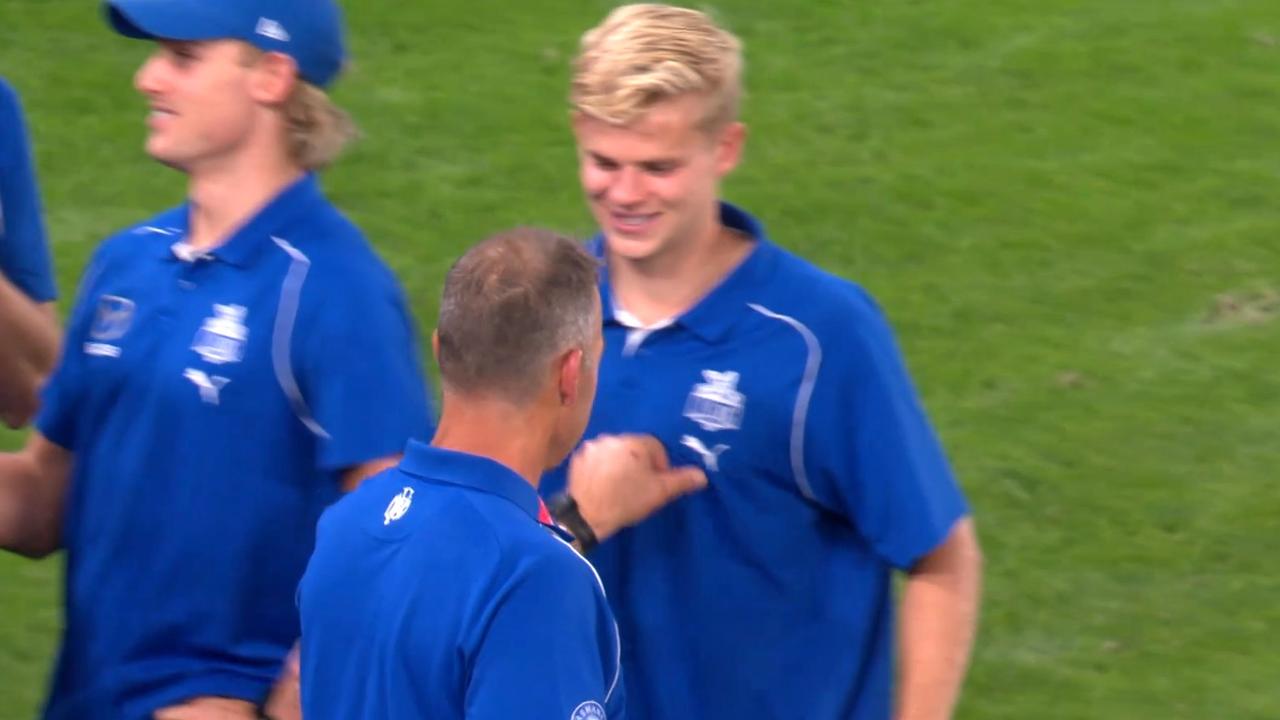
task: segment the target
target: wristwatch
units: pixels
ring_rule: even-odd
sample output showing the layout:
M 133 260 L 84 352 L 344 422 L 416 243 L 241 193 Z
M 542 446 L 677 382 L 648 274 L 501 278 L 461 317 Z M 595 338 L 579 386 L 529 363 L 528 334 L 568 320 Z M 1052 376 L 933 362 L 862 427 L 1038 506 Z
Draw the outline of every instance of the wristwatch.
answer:
M 557 524 L 574 536 L 578 544 L 581 553 L 585 554 L 596 547 L 599 543 L 597 536 L 582 516 L 575 499 L 566 492 L 561 492 L 551 498 L 547 505 L 548 510 Z

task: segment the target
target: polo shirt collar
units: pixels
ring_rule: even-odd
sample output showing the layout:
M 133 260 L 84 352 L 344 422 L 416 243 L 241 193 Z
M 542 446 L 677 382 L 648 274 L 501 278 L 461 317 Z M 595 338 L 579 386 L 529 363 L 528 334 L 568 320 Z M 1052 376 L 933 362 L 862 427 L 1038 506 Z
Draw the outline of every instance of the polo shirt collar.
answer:
M 400 470 L 408 474 L 429 481 L 446 483 L 503 497 L 522 509 L 536 522 L 544 522 L 540 517 L 541 504 L 538 494 L 531 484 L 508 467 L 488 458 L 433 446 L 417 440 L 410 440 L 399 466 Z
M 722 225 L 746 234 L 755 241 L 755 246 L 741 263 L 731 271 L 705 296 L 683 314 L 666 323 L 658 323 L 662 328 L 670 324 L 681 326 L 707 342 L 715 342 L 725 335 L 740 316 L 739 310 L 770 275 L 769 271 L 778 250 L 769 240 L 762 224 L 748 212 L 730 203 L 720 201 L 720 218 Z M 600 276 L 600 288 L 605 323 L 633 326 L 625 309 L 617 308 L 610 285 L 607 264 L 603 264 Z M 597 234 L 587 245 L 588 250 L 602 260 L 606 257 L 603 234 Z
M 299 216 L 313 211 L 326 203 L 315 173 L 309 172 L 282 190 L 228 238 L 225 242 L 203 254 L 239 267 L 249 266 L 272 243 L 271 236 Z M 185 249 L 185 236 L 189 229 L 190 201 L 181 205 L 180 220 L 183 226 L 175 229 L 180 235 L 178 242 L 164 246 L 164 254 L 171 259 L 188 259 L 192 256 Z

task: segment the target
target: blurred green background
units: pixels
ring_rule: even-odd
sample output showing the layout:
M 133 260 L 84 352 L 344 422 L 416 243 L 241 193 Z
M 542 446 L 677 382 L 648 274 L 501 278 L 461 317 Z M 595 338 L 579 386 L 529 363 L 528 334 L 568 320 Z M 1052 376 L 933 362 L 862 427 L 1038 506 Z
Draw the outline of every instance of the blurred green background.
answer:
M 777 241 L 868 287 L 889 311 L 925 399 L 971 497 L 988 558 L 983 625 L 960 714 L 961 718 L 1280 718 L 1280 493 L 1276 489 L 1280 419 L 1280 245 L 1280 4 L 1272 0 L 812 0 L 802 3 L 725 0 L 708 8 L 747 42 L 750 136 L 745 164 L 726 186 L 726 196 L 760 214 Z M 405 283 L 425 335 L 434 320 L 440 281 L 449 263 L 469 244 L 504 226 L 534 223 L 586 235 L 592 226 L 580 199 L 566 115 L 567 64 L 580 33 L 603 16 L 613 2 L 413 2 L 346 2 L 355 64 L 335 95 L 358 118 L 366 137 L 324 179 L 331 196 L 361 225 Z M 106 234 L 182 199 L 184 179 L 142 155 L 144 107 L 129 82 L 148 46 L 111 35 L 88 0 L 0 0 L 0 70 L 23 94 L 32 127 L 65 312 L 88 254 Z M 0 554 L 0 718 L 32 718 L 43 695 L 59 625 L 58 558 L 37 563 Z M 23 436 L 10 432 L 0 442 L 15 448 Z

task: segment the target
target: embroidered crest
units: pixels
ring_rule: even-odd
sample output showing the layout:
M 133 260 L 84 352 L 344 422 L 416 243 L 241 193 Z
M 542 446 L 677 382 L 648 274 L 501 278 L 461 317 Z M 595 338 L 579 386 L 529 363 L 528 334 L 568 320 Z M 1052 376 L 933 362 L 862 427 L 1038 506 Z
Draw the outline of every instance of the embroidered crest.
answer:
M 735 371 L 724 371 L 702 370 L 704 383 L 695 384 L 687 399 L 683 414 L 698 424 L 703 430 L 712 431 L 740 428 L 745 407 L 745 396 L 735 388 L 741 376 Z
M 198 353 L 207 362 L 215 364 L 238 362 L 243 359 L 248 330 L 244 323 L 248 310 L 243 306 L 238 305 L 213 304 L 213 315 L 205 319 L 192 344 L 191 349 Z
M 136 306 L 134 301 L 123 297 L 111 295 L 102 295 L 100 299 L 89 334 L 90 338 L 97 341 L 112 341 L 124 337 L 131 325 Z
M 598 703 L 594 701 L 586 701 L 577 706 L 571 715 L 569 720 L 606 720 L 606 713 L 603 707 Z
M 409 509 L 412 502 L 412 498 L 414 493 L 413 489 L 409 487 L 404 487 L 401 492 L 392 499 L 384 512 L 384 525 L 388 525 L 392 522 L 401 519 Z

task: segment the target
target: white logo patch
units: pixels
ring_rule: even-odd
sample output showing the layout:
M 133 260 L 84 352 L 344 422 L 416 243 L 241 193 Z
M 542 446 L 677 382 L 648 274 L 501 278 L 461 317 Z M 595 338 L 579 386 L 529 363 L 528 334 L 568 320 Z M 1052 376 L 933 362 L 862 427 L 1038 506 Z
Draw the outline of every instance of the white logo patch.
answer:
M 586 701 L 577 706 L 571 715 L 569 720 L 606 720 L 606 713 L 603 707 L 598 703 L 594 701 Z
M 100 297 L 98 307 L 89 334 L 92 339 L 99 341 L 114 341 L 124 336 L 131 325 L 136 305 L 132 300 L 118 296 L 110 295 L 104 295 Z
M 131 326 L 136 307 L 134 301 L 123 297 L 103 294 L 100 298 L 89 333 L 91 341 L 83 343 L 83 351 L 88 355 L 117 358 L 121 356 L 121 347 L 112 343 L 125 335 Z
M 83 347 L 84 352 L 89 355 L 96 356 L 118 358 L 121 354 L 121 348 L 117 346 L 105 343 L 86 342 Z
M 248 329 L 243 322 L 247 314 L 247 309 L 240 305 L 213 304 L 214 314 L 204 320 L 203 325 L 194 338 L 191 349 L 199 353 L 205 361 L 214 364 L 223 364 L 242 360 L 248 333 Z
M 287 42 L 291 39 L 289 34 L 279 22 L 269 18 L 264 17 L 260 17 L 255 28 L 255 33 L 281 42 Z
M 706 470 L 713 472 L 719 472 L 718 459 L 719 455 L 731 447 L 724 444 L 717 444 L 712 448 L 708 449 L 699 438 L 689 435 L 684 435 L 681 440 L 682 445 L 698 453 L 702 458 Z
M 388 525 L 392 522 L 401 519 L 409 509 L 412 502 L 412 498 L 414 493 L 413 489 L 409 487 L 404 487 L 401 492 L 392 499 L 384 512 L 384 525 Z
M 219 405 L 220 391 L 230 381 L 227 377 L 217 376 L 210 377 L 202 370 L 187 368 L 182 376 L 191 381 L 198 388 L 202 401 L 214 405 Z
M 735 371 L 723 371 L 703 370 L 702 374 L 706 382 L 695 384 L 687 399 L 683 416 L 690 418 L 706 431 L 714 431 L 740 428 L 745 407 L 745 395 L 735 389 L 741 375 Z

